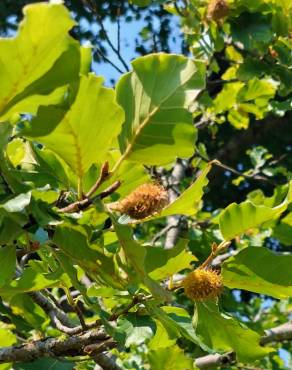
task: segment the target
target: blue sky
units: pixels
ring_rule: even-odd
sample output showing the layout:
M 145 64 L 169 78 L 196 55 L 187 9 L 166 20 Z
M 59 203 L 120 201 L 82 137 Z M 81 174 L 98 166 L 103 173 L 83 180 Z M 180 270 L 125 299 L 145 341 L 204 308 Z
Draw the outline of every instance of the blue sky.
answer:
M 130 67 L 130 61 L 138 56 L 135 52 L 135 40 L 139 35 L 139 33 L 146 23 L 142 20 L 133 20 L 129 23 L 125 23 L 125 17 L 121 17 L 120 21 L 121 41 L 121 53 L 124 59 Z M 116 80 L 120 77 L 120 73 L 113 68 L 109 63 L 93 63 L 93 69 L 96 74 L 104 76 L 106 85 L 111 85 L 110 79 Z M 110 39 L 115 46 L 117 46 L 117 24 L 112 22 L 108 19 L 105 19 L 104 25 Z M 91 29 L 96 34 L 100 27 L 96 24 L 91 25 L 84 19 L 79 25 L 85 30 Z M 124 70 L 122 65 L 113 51 L 108 47 L 107 47 L 109 59 L 119 67 Z M 173 19 L 172 35 L 171 36 L 178 36 L 179 32 L 178 24 L 178 20 L 175 16 Z M 180 52 L 180 45 L 177 45 L 170 36 L 170 47 L 172 52 Z M 153 18 L 153 26 L 155 30 L 160 26 L 157 18 Z

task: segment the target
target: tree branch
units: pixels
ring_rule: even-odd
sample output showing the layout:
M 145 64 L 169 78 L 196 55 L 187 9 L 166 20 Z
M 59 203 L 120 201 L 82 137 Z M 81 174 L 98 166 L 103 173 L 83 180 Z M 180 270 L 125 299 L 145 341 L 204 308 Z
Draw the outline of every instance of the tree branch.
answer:
M 179 191 L 177 186 L 185 176 L 185 166 L 182 160 L 178 159 L 173 169 L 169 180 L 169 184 L 173 186 L 169 188 L 169 199 L 171 204 L 178 197 Z M 176 215 L 167 217 L 167 226 L 168 230 L 166 234 L 165 247 L 167 249 L 171 249 L 175 244 L 179 236 L 180 232 L 180 223 L 181 217 Z
M 38 304 L 48 315 L 50 317 L 51 323 L 55 328 L 68 335 L 75 335 L 85 331 L 91 328 L 94 328 L 101 325 L 99 321 L 90 324 L 76 325 L 69 320 L 68 316 L 49 299 L 40 292 L 30 292 L 29 294 L 36 304 Z
M 109 168 L 109 164 L 107 160 L 102 166 L 100 172 L 100 174 L 96 182 L 86 195 L 86 198 L 90 198 L 97 190 L 101 185 L 110 175 Z
M 213 354 L 197 358 L 194 365 L 200 369 L 208 369 L 208 368 L 224 366 L 232 364 L 236 360 L 236 355 L 233 351 L 225 354 L 219 355 L 221 354 Z M 292 322 L 288 322 L 279 326 L 265 331 L 265 335 L 261 339 L 259 344 L 264 345 L 274 342 L 280 342 L 285 341 L 292 340 Z
M 106 189 L 99 194 L 95 197 L 93 198 L 86 198 L 75 202 L 63 208 L 59 209 L 60 214 L 61 213 L 69 213 L 78 212 L 87 208 L 97 200 L 102 199 L 108 196 L 118 189 L 121 184 L 121 182 L 120 181 L 116 181 Z
M 252 175 L 248 175 L 239 171 L 238 171 L 232 167 L 229 166 L 215 159 L 213 162 L 216 166 L 224 169 L 238 176 L 241 176 L 249 180 L 253 180 L 264 181 L 270 183 L 274 185 L 273 181 L 268 178 L 267 177 L 256 174 Z M 195 156 L 197 156 L 198 157 L 204 161 L 209 163 L 210 161 L 211 160 L 203 156 L 200 152 L 196 150 Z
M 100 366 L 99 368 L 103 370 L 121 370 L 121 369 L 115 362 L 114 356 L 110 356 L 103 353 L 100 353 L 93 356 L 93 360 Z
M 31 342 L 26 344 L 0 348 L 0 363 L 13 362 L 28 362 L 44 356 L 60 357 L 61 356 L 80 356 L 87 355 L 84 351 L 84 347 L 91 344 L 101 343 L 110 338 L 104 331 L 100 329 L 89 331 L 81 335 L 72 336 L 68 338 L 48 338 Z

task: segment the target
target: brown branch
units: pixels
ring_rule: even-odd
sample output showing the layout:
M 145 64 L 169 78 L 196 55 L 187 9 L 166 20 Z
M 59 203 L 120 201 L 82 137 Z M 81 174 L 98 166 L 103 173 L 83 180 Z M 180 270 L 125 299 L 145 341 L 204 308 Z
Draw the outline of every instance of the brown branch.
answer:
M 28 293 L 35 303 L 39 305 L 48 315 L 50 319 L 52 326 L 64 333 L 68 335 L 75 335 L 83 332 L 89 329 L 99 327 L 101 324 L 100 320 L 89 324 L 82 323 L 82 325 L 76 325 L 69 320 L 68 316 L 49 299 L 40 292 L 31 292 Z
M 88 198 L 82 199 L 84 200 L 77 201 L 65 207 L 58 210 L 61 213 L 69 213 L 78 212 L 86 209 L 98 199 L 102 199 L 110 195 L 111 194 L 120 187 L 121 183 L 120 181 L 116 181 L 106 189 L 98 195 L 92 199 Z
M 91 344 L 101 343 L 110 338 L 102 329 L 97 329 L 95 330 L 89 331 L 81 335 L 72 336 L 68 338 L 48 338 L 31 342 L 26 344 L 7 347 L 2 347 L 0 350 L 0 363 L 14 362 L 28 362 L 44 356 L 58 357 L 63 356 L 82 356 L 87 355 L 84 351 L 84 347 Z
M 221 354 L 213 354 L 197 358 L 194 365 L 200 369 L 206 369 L 223 366 L 229 365 L 235 362 L 236 356 L 235 352 L 230 352 L 225 354 L 219 355 Z M 292 340 L 292 323 L 289 322 L 274 328 L 265 331 L 265 335 L 261 339 L 259 344 L 264 345 L 274 342 L 280 342 Z
M 252 175 L 248 175 L 239 171 L 238 171 L 232 167 L 229 166 L 215 159 L 215 160 L 212 161 L 215 166 L 216 164 L 216 166 L 224 169 L 238 176 L 241 176 L 247 179 L 252 180 L 264 181 L 270 183 L 274 185 L 273 181 L 266 177 L 259 175 L 256 174 Z M 209 163 L 210 161 L 211 160 L 203 156 L 200 152 L 196 150 L 195 156 L 196 156 L 203 160 L 204 161 Z
M 110 175 L 109 168 L 109 164 L 107 160 L 102 166 L 101 168 L 99 177 L 96 182 L 93 186 L 88 192 L 85 196 L 86 198 L 90 198 L 97 190 L 101 185 Z
M 93 356 L 93 360 L 100 366 L 99 368 L 103 370 L 121 370 L 121 369 L 115 362 L 114 356 L 110 356 L 103 353 L 100 353 Z
M 108 196 L 118 189 L 121 185 L 121 181 L 117 180 L 119 181 L 116 181 L 106 189 L 97 196 L 97 198 L 102 199 Z

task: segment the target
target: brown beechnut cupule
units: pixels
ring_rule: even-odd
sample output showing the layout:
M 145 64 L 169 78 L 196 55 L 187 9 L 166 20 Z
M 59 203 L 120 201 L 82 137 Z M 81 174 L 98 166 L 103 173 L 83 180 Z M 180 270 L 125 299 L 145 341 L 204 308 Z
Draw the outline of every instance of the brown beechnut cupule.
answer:
M 162 210 L 169 202 L 167 191 L 161 186 L 149 183 L 141 185 L 132 192 L 125 198 L 118 202 L 112 203 L 108 206 L 111 209 L 127 215 L 135 219 L 142 219 L 152 215 Z
M 213 270 L 202 269 L 198 268 L 190 273 L 186 276 L 182 283 L 186 296 L 193 300 L 204 300 L 210 298 L 214 298 L 219 296 L 223 289 L 223 284 L 222 279 L 220 274 Z
M 207 10 L 207 18 L 208 20 L 212 20 L 216 22 L 221 20 L 228 15 L 229 9 L 228 5 L 226 0 L 210 0 Z

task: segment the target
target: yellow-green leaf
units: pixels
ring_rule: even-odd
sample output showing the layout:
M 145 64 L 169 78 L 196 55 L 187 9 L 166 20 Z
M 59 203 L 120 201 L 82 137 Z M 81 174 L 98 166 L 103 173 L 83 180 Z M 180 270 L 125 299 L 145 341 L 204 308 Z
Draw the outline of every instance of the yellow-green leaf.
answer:
M 50 70 L 61 55 L 72 45 L 73 41 L 68 32 L 74 24 L 70 17 L 69 11 L 62 4 L 54 4 L 40 3 L 26 6 L 23 11 L 24 15 L 24 19 L 19 26 L 19 31 L 15 37 L 11 38 L 1 38 L 0 43 L 0 121 L 4 121 L 10 118 L 12 113 L 21 112 L 35 113 L 37 108 L 41 104 L 53 104 L 59 101 L 64 93 L 64 88 L 60 88 L 55 91 L 44 91 L 44 85 L 41 90 L 37 88 L 37 83 L 34 89 L 29 88 L 39 80 Z M 24 94 L 26 89 L 30 90 Z
M 81 77 L 79 89 L 75 100 L 70 109 L 66 112 L 54 107 L 44 108 L 40 110 L 38 115 L 32 122 L 31 126 L 23 131 L 24 135 L 41 143 L 59 155 L 73 170 L 79 178 L 83 177 L 93 163 L 100 163 L 104 161 L 113 139 L 119 134 L 124 115 L 122 109 L 116 104 L 113 90 L 102 86 L 103 78 L 91 75 Z

